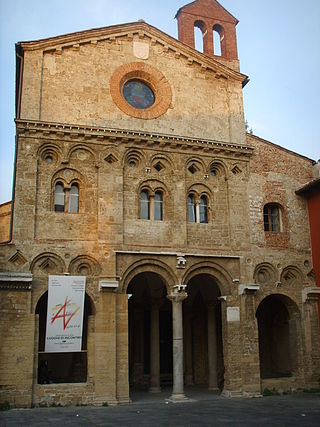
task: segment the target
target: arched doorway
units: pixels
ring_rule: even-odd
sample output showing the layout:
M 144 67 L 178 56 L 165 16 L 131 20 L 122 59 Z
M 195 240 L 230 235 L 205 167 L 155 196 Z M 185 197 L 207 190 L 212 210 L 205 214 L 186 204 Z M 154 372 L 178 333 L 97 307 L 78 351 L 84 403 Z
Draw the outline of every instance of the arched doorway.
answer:
M 161 276 L 153 272 L 144 272 L 136 275 L 130 282 L 126 292 L 130 295 L 128 307 L 129 309 L 129 382 L 131 388 L 146 390 L 153 392 L 161 392 L 161 386 L 172 384 L 172 314 L 171 303 L 167 298 L 167 291 L 165 283 Z
M 292 376 L 297 364 L 297 342 L 298 338 L 296 320 L 299 313 L 298 309 L 291 299 L 283 295 L 270 295 L 261 302 L 257 310 L 256 315 L 258 323 L 259 339 L 260 374 L 262 379 L 287 377 Z
M 183 305 L 184 329 L 184 347 L 185 385 L 207 385 L 210 390 L 223 389 L 224 371 L 222 336 L 221 305 L 218 299 L 220 295 L 220 289 L 215 279 L 210 274 L 199 274 L 190 279 L 187 285 L 187 292 L 188 296 Z
M 70 383 L 87 382 L 87 365 L 88 367 L 87 352 L 88 324 L 90 316 L 94 315 L 94 304 L 86 292 L 85 297 L 81 352 L 51 353 L 45 353 L 45 346 L 48 295 L 47 290 L 40 298 L 36 306 L 35 313 L 38 318 L 38 384 L 44 384 L 49 382 L 58 383 Z

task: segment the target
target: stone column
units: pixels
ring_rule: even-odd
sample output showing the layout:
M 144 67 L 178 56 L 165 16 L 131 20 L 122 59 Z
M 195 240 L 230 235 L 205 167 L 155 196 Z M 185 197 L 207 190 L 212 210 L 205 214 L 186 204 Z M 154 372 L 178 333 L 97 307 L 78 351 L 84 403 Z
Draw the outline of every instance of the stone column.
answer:
M 183 328 L 182 305 L 183 300 L 188 296 L 184 291 L 177 290 L 176 287 L 169 296 L 168 294 L 168 299 L 170 299 L 172 303 L 173 329 L 173 389 L 171 399 L 175 401 L 186 399 L 184 392 L 183 364 Z
M 209 372 L 208 385 L 208 390 L 213 391 L 218 391 L 217 374 L 217 348 L 216 325 L 216 320 L 215 305 L 210 303 L 207 307 L 208 327 L 208 368 Z
M 199 202 L 197 199 L 196 206 L 196 222 L 199 223 L 200 223 L 200 207 Z
M 186 385 L 193 385 L 193 358 L 192 351 L 193 353 L 192 342 L 192 324 L 191 315 L 189 314 L 184 318 L 185 324 L 185 365 L 186 363 L 185 370 L 185 381 Z
M 150 386 L 149 391 L 152 393 L 157 393 L 161 392 L 160 381 L 160 357 L 159 324 L 159 308 L 158 303 L 154 302 L 152 303 L 150 321 L 151 321 L 150 330 Z
M 144 367 L 144 311 L 136 309 L 134 313 L 134 338 L 133 367 L 132 380 L 134 385 L 142 385 L 143 381 Z

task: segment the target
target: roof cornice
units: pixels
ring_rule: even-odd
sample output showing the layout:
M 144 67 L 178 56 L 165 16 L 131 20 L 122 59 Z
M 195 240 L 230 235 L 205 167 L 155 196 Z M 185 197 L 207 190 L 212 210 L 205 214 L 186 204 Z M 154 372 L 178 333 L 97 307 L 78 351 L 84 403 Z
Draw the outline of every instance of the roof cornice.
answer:
M 90 142 L 99 143 L 107 142 L 134 143 L 138 145 L 156 146 L 174 148 L 189 149 L 195 151 L 201 150 L 206 151 L 211 151 L 221 154 L 228 153 L 228 155 L 233 154 L 237 157 L 250 157 L 253 153 L 253 147 L 247 144 L 244 144 L 213 140 L 209 139 L 183 136 L 124 129 L 106 128 L 84 125 L 68 124 L 28 120 L 16 119 L 17 134 L 21 136 L 42 136 L 46 138 L 55 137 L 68 139 L 80 142 Z
M 140 40 L 145 37 L 149 38 L 152 44 L 160 43 L 165 50 L 173 52 L 176 57 L 183 57 L 188 61 L 189 65 L 197 64 L 201 66 L 204 71 L 208 69 L 214 72 L 217 77 L 222 76 L 240 81 L 244 84 L 248 81 L 248 76 L 232 69 L 216 60 L 192 48 L 178 40 L 147 23 L 141 21 L 87 30 L 49 38 L 33 41 L 23 41 L 16 44 L 17 48 L 21 48 L 25 51 L 33 50 L 52 51 L 61 51 L 67 48 L 79 48 L 80 45 L 87 44 L 96 44 L 104 40 L 115 41 L 119 38 L 129 38 L 133 39 L 136 35 Z

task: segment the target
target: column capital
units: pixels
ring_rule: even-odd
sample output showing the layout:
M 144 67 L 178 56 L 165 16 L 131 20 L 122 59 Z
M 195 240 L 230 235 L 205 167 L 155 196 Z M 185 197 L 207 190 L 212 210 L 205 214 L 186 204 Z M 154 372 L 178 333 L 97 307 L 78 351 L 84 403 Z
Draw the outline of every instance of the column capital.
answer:
M 185 299 L 186 299 L 188 295 L 187 294 L 185 291 L 185 285 L 177 285 L 173 287 L 173 289 L 170 294 L 167 295 L 167 298 L 173 302 L 181 302 Z

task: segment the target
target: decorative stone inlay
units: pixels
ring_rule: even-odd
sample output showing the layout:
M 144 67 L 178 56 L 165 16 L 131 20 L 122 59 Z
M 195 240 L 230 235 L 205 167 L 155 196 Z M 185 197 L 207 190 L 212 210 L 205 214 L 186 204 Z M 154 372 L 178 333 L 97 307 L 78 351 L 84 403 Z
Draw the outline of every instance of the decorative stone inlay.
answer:
M 147 43 L 134 41 L 133 44 L 133 53 L 136 58 L 145 60 L 149 58 L 149 44 Z
M 239 322 L 240 320 L 240 308 L 238 307 L 227 307 L 227 322 Z
M 17 267 L 20 267 L 27 262 L 26 258 L 23 255 L 18 249 L 17 251 L 8 261 Z
M 171 87 L 163 74 L 158 70 L 142 62 L 133 62 L 119 67 L 113 74 L 110 80 L 110 89 L 112 98 L 114 102 L 120 110 L 129 115 L 137 118 L 146 119 L 151 119 L 156 118 L 164 114 L 171 105 L 172 97 Z M 139 109 L 135 108 L 127 102 L 123 95 L 123 87 L 129 80 L 139 80 L 143 82 L 152 89 L 155 97 L 155 101 L 149 108 L 143 109 Z
M 177 255 L 177 263 L 176 267 L 179 269 L 185 269 L 186 267 L 186 261 L 187 263 L 185 256 L 181 254 L 182 255 L 178 254 L 180 255 Z

